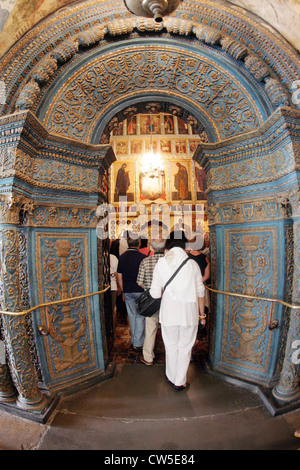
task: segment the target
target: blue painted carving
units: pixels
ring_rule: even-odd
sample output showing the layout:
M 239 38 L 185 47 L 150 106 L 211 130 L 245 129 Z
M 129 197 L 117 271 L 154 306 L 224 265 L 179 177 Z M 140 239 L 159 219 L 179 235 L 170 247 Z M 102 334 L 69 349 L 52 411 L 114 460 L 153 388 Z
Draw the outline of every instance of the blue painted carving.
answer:
M 27 308 L 43 303 L 82 295 L 102 289 L 101 279 L 98 275 L 98 258 L 96 229 L 97 221 L 95 214 L 98 205 L 105 196 L 101 189 L 101 182 L 106 170 L 115 159 L 112 149 L 107 145 L 91 146 L 50 134 L 29 111 L 0 119 L 0 160 L 7 163 L 2 169 L 0 208 L 0 221 L 4 227 L 13 226 L 15 231 L 20 224 L 26 234 L 26 252 L 22 253 L 22 260 L 28 259 L 28 286 L 14 284 L 14 289 L 23 297 L 25 287 L 29 289 Z M 50 328 L 49 336 L 41 336 L 39 325 L 47 326 L 47 316 L 45 310 L 41 309 L 32 314 L 32 322 L 44 388 L 59 390 L 103 374 L 106 368 L 107 354 L 105 340 L 102 336 L 102 312 L 98 296 L 87 300 L 80 299 L 47 308 Z M 15 279 L 19 278 L 18 265 L 13 265 Z M 12 290 L 11 297 L 13 302 L 19 301 Z M 26 342 L 25 334 L 21 341 Z M 21 386 L 26 388 L 26 382 Z
M 267 230 L 251 229 L 239 231 L 230 229 L 229 234 L 229 257 L 230 263 L 229 280 L 226 284 L 230 292 L 243 293 L 264 297 L 272 297 L 274 286 L 274 274 L 276 277 L 276 270 L 274 273 L 274 265 L 273 246 L 277 247 L 277 240 L 274 240 L 274 232 Z M 263 368 L 267 353 L 268 341 L 267 326 L 269 309 L 267 304 L 249 299 L 229 298 L 228 303 L 228 308 L 231 313 L 228 323 L 227 338 L 227 346 L 224 359 L 236 362 L 241 366 L 251 364 Z
M 219 290 L 270 298 L 276 298 L 300 305 L 297 290 L 300 276 L 299 255 L 299 235 L 297 230 L 299 217 L 299 173 L 300 113 L 287 108 L 279 108 L 259 130 L 216 144 L 203 144 L 193 157 L 206 169 L 208 185 L 208 212 L 212 243 L 211 252 L 214 274 L 212 279 L 213 287 Z M 274 309 L 273 316 L 279 323 L 279 329 L 268 330 L 270 305 L 249 299 L 232 298 L 219 294 L 213 298 L 212 321 L 212 349 L 211 364 L 214 369 L 268 386 L 278 383 L 273 395 L 282 401 L 299 399 L 299 380 L 297 368 L 292 361 L 292 343 L 300 338 L 299 312 L 278 306 Z
M 70 62 L 74 63 L 95 50 L 99 57 L 106 53 L 109 41 L 118 36 L 126 35 L 126 41 L 118 41 L 118 47 L 128 47 L 128 34 L 134 38 L 147 32 L 152 32 L 152 40 L 168 45 L 171 35 L 175 37 L 172 48 L 176 45 L 192 52 L 199 50 L 224 68 L 233 67 L 237 78 L 244 77 L 249 84 L 253 80 L 254 88 L 258 88 L 260 96 L 257 101 L 263 108 L 268 102 L 269 114 L 278 106 L 300 106 L 292 98 L 292 82 L 296 80 L 299 73 L 299 64 L 293 50 L 283 41 L 278 41 L 276 36 L 259 25 L 252 25 L 252 29 L 257 31 L 255 37 L 248 32 L 252 30 L 247 23 L 248 19 L 227 7 L 207 7 L 196 2 L 191 10 L 189 5 L 183 6 L 184 10 L 174 18 L 168 18 L 159 26 L 151 20 L 132 17 L 118 5 L 117 19 L 107 14 L 104 5 L 86 11 L 83 5 L 79 7 L 83 10 L 80 16 L 71 10 L 55 17 L 55 28 L 52 17 L 37 33 L 36 39 L 30 38 L 31 50 L 26 65 L 22 59 L 12 66 L 9 74 L 5 73 L 6 86 L 8 91 L 7 102 L 3 108 L 8 112 L 16 109 L 36 109 L 43 93 L 47 93 L 47 85 L 53 86 L 55 77 L 58 81 L 61 68 Z M 185 88 L 188 83 L 189 73 L 183 69 L 178 71 L 184 79 L 182 83 Z M 140 38 L 138 42 L 147 45 L 148 38 Z M 26 72 L 26 83 L 22 84 L 22 78 Z M 58 25 L 62 27 L 64 38 L 60 33 Z M 67 23 L 69 28 L 68 34 L 64 33 Z M 197 80 L 193 79 L 192 86 L 197 86 Z M 110 14 L 114 15 L 113 11 L 110 7 Z M 172 69 L 176 71 L 176 62 Z M 4 60 L 3 66 L 5 71 L 6 64 Z M 229 97 L 235 98 L 232 92 Z M 88 23 L 94 17 L 94 22 Z M 123 72 L 128 68 L 126 64 Z M 221 108 L 218 107 L 217 115 Z
M 56 133 L 64 134 L 73 138 L 97 142 L 106 123 L 106 115 L 118 106 L 125 107 L 149 96 L 153 99 L 153 93 L 161 100 L 172 100 L 177 103 L 193 103 L 193 113 L 202 123 L 214 140 L 218 140 L 259 127 L 269 114 L 272 107 L 262 87 L 258 87 L 253 79 L 228 61 L 225 70 L 222 58 L 216 52 L 200 48 L 182 46 L 179 48 L 174 40 L 165 40 L 165 45 L 158 50 L 153 43 L 161 44 L 158 39 L 144 39 L 141 46 L 138 40 L 126 40 L 126 48 L 117 44 L 78 58 L 66 71 L 59 81 L 53 85 L 37 111 L 39 117 L 49 129 Z

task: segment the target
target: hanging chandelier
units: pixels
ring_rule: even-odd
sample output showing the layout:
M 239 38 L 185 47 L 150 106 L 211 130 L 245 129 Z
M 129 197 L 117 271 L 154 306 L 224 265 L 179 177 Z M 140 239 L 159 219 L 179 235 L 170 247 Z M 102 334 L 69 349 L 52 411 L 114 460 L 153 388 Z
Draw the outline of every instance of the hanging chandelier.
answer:
M 138 16 L 150 18 L 154 18 L 156 22 L 162 22 L 164 16 L 166 16 L 174 12 L 183 0 L 124 0 L 125 5 L 130 12 Z
M 152 109 L 150 104 L 149 108 L 150 112 L 150 121 L 149 125 L 150 139 L 150 151 L 141 156 L 141 173 L 152 173 L 153 175 L 157 172 L 160 172 L 164 170 L 164 165 L 163 160 L 159 152 L 154 152 L 153 147 L 153 135 L 154 127 L 152 117 Z
M 164 171 L 164 165 L 163 160 L 160 154 L 159 153 L 155 153 L 152 151 L 146 153 L 141 156 L 141 173 L 145 174 L 146 173 L 152 173 L 151 177 L 153 178 L 155 173 L 157 172 Z
M 153 149 L 153 134 L 154 128 L 152 120 L 152 110 L 150 105 L 150 121 L 149 125 L 150 137 L 150 151 L 142 155 L 140 161 L 140 175 L 139 179 L 141 196 L 143 197 L 143 201 L 145 202 L 145 200 L 152 201 L 159 198 L 164 194 L 165 190 L 165 181 L 164 162 L 162 156 L 157 152 L 155 153 Z

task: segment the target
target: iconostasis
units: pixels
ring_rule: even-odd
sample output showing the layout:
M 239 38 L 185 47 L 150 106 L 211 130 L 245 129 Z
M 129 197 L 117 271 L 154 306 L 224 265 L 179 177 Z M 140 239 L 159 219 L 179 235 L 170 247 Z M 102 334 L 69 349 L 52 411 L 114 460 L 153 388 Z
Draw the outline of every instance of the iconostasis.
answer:
M 169 205 L 170 210 L 171 224 L 172 228 L 182 225 L 184 221 L 182 215 L 183 207 L 186 218 L 185 225 L 192 225 L 191 230 L 196 231 L 207 231 L 207 225 L 205 213 L 206 201 L 206 176 L 204 170 L 192 158 L 197 146 L 202 142 L 207 142 L 207 136 L 204 132 L 201 136 L 193 132 L 193 128 L 178 117 L 170 114 L 160 113 L 150 114 L 136 114 L 125 120 L 116 128 L 112 132 L 110 141 L 117 159 L 112 165 L 110 170 L 109 201 L 119 212 L 125 205 L 121 202 L 125 200 L 130 213 L 125 220 L 116 220 L 116 230 L 111 226 L 113 237 L 119 236 L 124 229 L 131 229 L 134 216 L 136 205 L 145 205 L 148 216 L 153 211 L 153 206 Z M 197 210 L 204 213 L 196 218 Z M 201 217 L 204 221 L 200 224 Z

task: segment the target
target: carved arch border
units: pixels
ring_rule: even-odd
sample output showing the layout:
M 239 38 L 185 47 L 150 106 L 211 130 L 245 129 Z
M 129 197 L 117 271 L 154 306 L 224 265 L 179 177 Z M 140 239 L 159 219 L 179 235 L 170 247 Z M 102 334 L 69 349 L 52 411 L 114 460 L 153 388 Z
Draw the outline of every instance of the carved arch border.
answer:
M 105 125 L 110 127 L 116 116 L 122 121 L 127 117 L 127 109 L 134 106 L 142 113 L 139 101 L 159 101 L 163 109 L 168 108 L 167 103 L 181 108 L 183 120 L 191 121 L 194 117 L 196 122 L 193 126 L 198 134 L 205 130 L 210 135 L 210 141 L 225 139 L 238 133 L 250 131 L 263 123 L 272 108 L 268 98 L 249 76 L 239 74 L 235 77 L 235 69 L 227 60 L 228 69 L 222 65 L 224 59 L 196 49 L 191 50 L 173 40 L 167 41 L 158 48 L 160 41 L 156 37 L 156 46 L 147 39 L 140 41 L 131 40 L 129 45 L 124 41 L 121 48 L 117 45 L 105 47 L 99 55 L 99 48 L 89 54 L 81 56 L 65 67 L 59 79 L 53 81 L 36 109 L 37 117 L 54 133 L 63 133 L 72 138 L 98 143 Z M 260 108 L 258 101 L 264 98 Z M 94 131 L 97 126 L 97 138 Z
M 271 101 L 274 110 L 279 106 L 293 106 L 291 98 L 270 66 L 262 59 L 258 59 L 256 55 L 247 47 L 231 37 L 211 27 L 188 20 L 176 18 L 167 18 L 161 23 L 155 23 L 153 19 L 137 18 L 130 18 L 112 21 L 106 24 L 101 24 L 76 34 L 64 41 L 50 52 L 42 57 L 28 74 L 27 82 L 19 87 L 6 111 L 10 112 L 29 109 L 34 111 L 34 106 L 43 90 L 43 88 L 59 70 L 61 66 L 65 65 L 80 51 L 96 46 L 108 38 L 112 40 L 120 36 L 126 36 L 134 32 L 141 33 L 165 33 L 185 37 L 192 36 L 209 46 L 218 47 L 227 54 L 239 64 L 244 66 L 253 77 L 264 85 L 265 91 Z

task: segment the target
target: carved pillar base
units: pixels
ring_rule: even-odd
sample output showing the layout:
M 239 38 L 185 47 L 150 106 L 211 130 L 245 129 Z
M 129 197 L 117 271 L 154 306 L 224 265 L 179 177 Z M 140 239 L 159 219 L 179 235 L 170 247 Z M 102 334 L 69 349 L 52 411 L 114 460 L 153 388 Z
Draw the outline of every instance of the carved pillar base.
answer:
M 0 364 L 0 402 L 6 403 L 10 403 L 15 402 L 17 395 L 17 393 L 12 381 L 8 368 L 6 364 Z
M 17 406 L 25 410 L 41 411 L 45 408 L 46 402 L 45 397 L 43 396 L 38 388 L 37 381 L 29 350 L 24 318 L 22 317 L 12 317 L 5 316 L 3 323 L 4 325 L 4 331 L 7 343 L 10 358 L 12 379 L 15 386 L 18 392 Z
M 47 398 L 40 394 L 38 394 L 38 396 L 34 398 L 29 399 L 20 395 L 18 397 L 16 404 L 18 407 L 24 410 L 33 411 L 43 411 L 47 404 Z
M 299 386 L 297 385 L 293 388 L 286 388 L 280 384 L 278 384 L 272 391 L 273 396 L 280 402 L 285 403 L 291 403 L 291 402 L 300 400 L 300 393 Z

